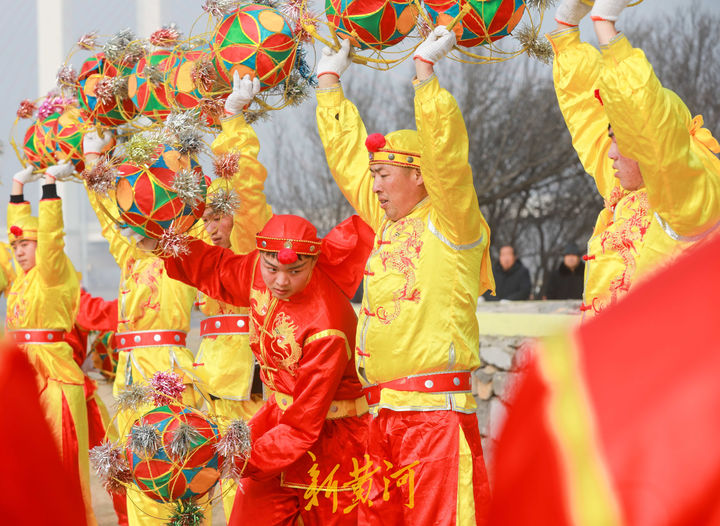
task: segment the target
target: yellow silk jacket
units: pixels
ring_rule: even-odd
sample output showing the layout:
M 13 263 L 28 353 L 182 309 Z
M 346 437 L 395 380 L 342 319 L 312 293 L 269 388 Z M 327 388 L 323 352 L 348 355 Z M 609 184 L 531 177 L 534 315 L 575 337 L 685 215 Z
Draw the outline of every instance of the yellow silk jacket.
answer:
M 232 118 L 221 121 L 222 132 L 211 145 L 216 155 L 235 150 L 241 154 L 236 174 L 228 186 L 237 193 L 241 201 L 240 207 L 234 215 L 231 237 L 231 249 L 237 254 L 246 254 L 255 250 L 255 234 L 261 230 L 272 214 L 271 207 L 267 204 L 263 190 L 267 172 L 263 165 L 257 160 L 260 146 L 257 136 L 241 114 Z M 249 400 L 255 366 L 255 360 L 249 344 L 249 334 L 237 334 L 203 338 L 196 359 L 195 373 L 201 380 L 200 387 L 216 397 L 232 400 Z M 198 303 L 200 311 L 207 316 L 226 314 L 248 314 L 248 308 L 235 306 L 213 299 L 198 291 Z M 211 242 L 203 228 L 199 236 L 209 243 Z
M 6 328 L 10 330 L 17 329 L 50 329 L 71 331 L 79 303 L 80 286 L 77 272 L 64 251 L 64 229 L 61 199 L 46 199 L 39 202 L 38 233 L 36 253 L 36 265 L 26 273 L 17 265 L 17 274 L 10 287 L 7 298 Z M 28 344 L 22 346 L 42 381 L 49 379 L 69 384 L 84 385 L 83 373 L 74 360 L 71 346 L 66 341 L 49 344 Z M 26 202 L 8 204 L 7 225 L 17 224 L 20 218 L 31 214 L 30 204 Z
M 415 110 L 417 131 L 422 145 L 421 168 L 428 195 L 406 217 L 392 222 L 386 217 L 373 193 L 365 140 L 367 132 L 355 106 L 345 98 L 340 86 L 318 90 L 317 119 L 330 170 L 343 193 L 358 213 L 376 231 L 376 243 L 366 265 L 363 302 L 358 322 L 356 360 L 358 375 L 365 386 L 423 373 L 472 370 L 479 366 L 479 339 L 476 311 L 478 295 L 494 287 L 489 258 L 490 231 L 479 209 L 468 162 L 468 137 L 460 110 L 451 94 L 441 87 L 435 76 L 415 84 Z M 442 394 L 407 392 L 383 389 L 379 405 L 371 409 L 416 410 L 446 409 L 467 412 L 475 411 L 475 402 L 471 394 Z
M 720 230 L 720 161 L 712 152 L 720 152 L 720 147 L 707 129 L 702 128 L 702 116 L 692 117 L 687 108 L 675 93 L 663 88 L 642 51 L 631 46 L 625 36 L 619 35 L 599 53 L 592 45 L 580 41 L 578 28 L 573 28 L 548 35 L 555 52 L 553 71 L 556 94 L 576 150 L 585 169 L 593 178 L 605 202 L 588 245 L 584 298 L 584 316 L 593 316 L 623 296 L 634 284 L 669 262 L 684 249 Z M 611 123 L 621 154 L 637 161 L 645 184 L 643 188 L 633 191 L 624 191 L 614 176 L 613 161 L 607 157 L 611 142 L 607 123 Z M 600 104 L 595 95 L 597 88 L 604 104 Z
M 90 202 L 101 224 L 103 237 L 108 241 L 110 252 L 122 271 L 118 295 L 118 334 L 125 332 L 170 330 L 188 332 L 190 328 L 190 314 L 197 290 L 167 276 L 162 259 L 143 250 L 122 234 L 113 219 L 118 219 L 117 207 L 113 196 L 104 197 L 88 191 Z M 114 388 L 116 396 L 129 381 L 137 382 L 148 380 L 156 372 L 179 368 L 186 373 L 185 383 L 191 383 L 193 355 L 185 346 L 160 346 L 156 347 L 141 347 L 128 352 L 120 352 Z

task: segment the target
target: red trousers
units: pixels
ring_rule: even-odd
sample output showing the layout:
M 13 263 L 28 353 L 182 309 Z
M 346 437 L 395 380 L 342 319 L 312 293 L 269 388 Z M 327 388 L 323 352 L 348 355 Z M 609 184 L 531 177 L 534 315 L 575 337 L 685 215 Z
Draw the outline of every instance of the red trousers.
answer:
M 367 454 L 367 461 L 373 472 L 365 487 L 367 499 L 360 507 L 358 524 L 370 526 L 387 525 L 435 526 L 487 525 L 490 500 L 490 489 L 483 456 L 476 414 L 465 414 L 451 411 L 403 412 L 381 409 L 376 417 L 370 420 Z
M 344 509 L 352 506 L 353 492 L 343 491 L 337 493 L 337 506 L 333 511 L 333 499 L 327 497 L 324 492 L 317 496 L 317 500 L 311 503 L 306 496 L 306 490 L 280 486 L 280 476 L 263 481 L 247 478 L 242 479 L 240 487 L 236 493 L 235 500 L 228 526 L 243 526 L 249 524 L 256 526 L 294 526 L 298 523 L 297 518 L 301 517 L 303 526 L 354 526 L 358 524 L 358 508 L 354 508 L 348 513 L 343 513 Z

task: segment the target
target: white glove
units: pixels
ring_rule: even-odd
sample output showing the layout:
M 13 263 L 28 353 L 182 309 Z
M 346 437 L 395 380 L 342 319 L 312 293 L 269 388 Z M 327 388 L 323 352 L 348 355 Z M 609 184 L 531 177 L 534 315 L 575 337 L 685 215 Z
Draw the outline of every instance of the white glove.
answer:
M 125 227 L 120 229 L 120 233 L 127 238 L 131 240 L 135 239 L 136 243 L 142 240 L 146 238 L 143 236 L 132 229 L 128 227 Z
M 54 180 L 56 179 L 62 181 L 66 180 L 71 177 L 75 170 L 74 165 L 67 159 L 55 165 L 51 166 L 47 168 L 45 173 Z
M 318 60 L 316 69 L 318 77 L 327 74 L 334 74 L 339 78 L 348 68 L 351 64 L 350 53 L 350 41 L 344 38 L 340 44 L 340 48 L 337 52 L 327 47 L 323 47 L 320 59 Z
M 630 0 L 596 0 L 591 12 L 591 18 L 594 20 L 603 20 L 615 22 L 624 8 L 630 3 Z
M 441 59 L 452 50 L 456 43 L 456 36 L 454 32 L 449 30 L 444 26 L 438 26 L 428 35 L 424 42 L 419 45 L 415 51 L 414 59 L 419 59 L 429 63 L 434 64 Z
M 28 163 L 28 166 L 15 174 L 13 177 L 13 181 L 17 182 L 23 185 L 30 182 L 40 179 L 43 175 L 42 173 L 33 173 L 34 167 Z
M 260 91 L 261 85 L 259 78 L 257 76 L 252 79 L 248 73 L 241 79 L 238 72 L 236 70 L 233 75 L 233 87 L 232 91 L 227 98 L 225 102 L 225 110 L 227 115 L 235 115 L 241 112 L 252 100 Z
M 558 22 L 568 26 L 577 26 L 582 19 L 589 13 L 592 8 L 592 0 L 564 0 L 557 9 L 555 16 L 555 20 Z
M 100 155 L 106 151 L 113 142 L 114 144 L 114 135 L 109 131 L 105 131 L 102 137 L 94 130 L 87 132 L 83 138 L 83 151 L 84 155 L 94 154 L 96 155 Z

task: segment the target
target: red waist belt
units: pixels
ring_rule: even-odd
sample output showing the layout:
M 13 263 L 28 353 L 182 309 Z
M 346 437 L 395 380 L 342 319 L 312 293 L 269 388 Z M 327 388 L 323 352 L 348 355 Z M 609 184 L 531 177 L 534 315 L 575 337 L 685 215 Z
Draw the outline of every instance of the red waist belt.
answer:
M 12 329 L 7 332 L 13 339 L 16 344 L 47 344 L 65 341 L 65 331 L 61 330 L 31 329 Z
M 135 332 L 124 332 L 115 334 L 115 342 L 117 350 L 123 350 L 125 351 L 140 347 L 171 346 L 185 346 L 186 342 L 186 333 L 182 331 L 137 331 Z
M 248 334 L 249 330 L 249 315 L 218 315 L 211 316 L 201 321 L 200 328 L 200 334 L 202 338 L 221 335 L 244 334 Z
M 434 373 L 415 375 L 369 386 L 363 389 L 369 405 L 377 405 L 380 401 L 381 391 L 384 389 L 391 389 L 399 391 L 403 391 L 440 394 L 443 393 L 467 393 L 472 392 L 471 383 L 471 371 L 449 371 L 451 372 Z

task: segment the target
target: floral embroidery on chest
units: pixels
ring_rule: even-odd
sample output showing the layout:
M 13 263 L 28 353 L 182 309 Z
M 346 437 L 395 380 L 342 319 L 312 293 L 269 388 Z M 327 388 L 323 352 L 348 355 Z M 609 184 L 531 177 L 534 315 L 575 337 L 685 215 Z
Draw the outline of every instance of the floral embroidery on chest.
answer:
M 129 276 L 126 282 L 135 283 L 138 290 L 146 290 L 143 295 L 146 299 L 140 306 L 140 315 L 146 309 L 158 311 L 160 307 L 160 281 L 164 271 L 163 263 L 160 258 L 156 258 L 148 265 L 135 265 L 136 261 L 132 259 L 128 262 L 128 266 Z M 127 290 L 129 288 L 127 284 L 123 287 Z
M 385 229 L 384 240 L 378 240 L 378 245 L 371 257 L 380 259 L 383 272 L 400 274 L 403 278 L 402 286 L 393 292 L 392 306 L 380 305 L 375 309 L 374 314 L 382 324 L 388 325 L 399 316 L 402 308 L 402 302 L 408 301 L 418 303 L 421 297 L 421 291 L 416 286 L 416 263 L 419 259 L 423 245 L 422 236 L 425 230 L 425 223 L 420 218 L 405 218 Z
M 651 223 L 651 218 L 649 214 L 649 201 L 646 193 L 642 192 L 628 196 L 624 204 L 622 212 L 626 210 L 632 210 L 632 214 L 615 228 L 606 230 L 602 235 L 600 242 L 603 252 L 614 251 L 622 258 L 625 267 L 621 275 L 612 280 L 609 289 L 611 293 L 611 303 L 615 303 L 619 295 L 629 290 L 637 265 L 636 258 L 638 251 L 637 245 L 642 242 Z
M 29 279 L 23 279 L 17 290 L 12 290 L 8 298 L 8 304 L 6 326 L 9 327 L 17 327 L 25 322 L 27 313 L 26 302 L 27 297 L 26 292 L 29 285 Z

